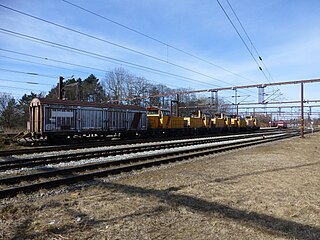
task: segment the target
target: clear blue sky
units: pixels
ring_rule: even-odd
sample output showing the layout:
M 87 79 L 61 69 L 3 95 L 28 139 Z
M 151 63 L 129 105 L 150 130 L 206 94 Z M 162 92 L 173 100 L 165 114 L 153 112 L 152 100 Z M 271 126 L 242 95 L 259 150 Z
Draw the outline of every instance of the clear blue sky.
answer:
M 140 32 L 169 45 L 169 46 L 145 37 L 95 15 L 88 13 L 61 0 L 1 0 L 0 4 L 13 9 L 81 32 L 102 40 L 95 39 L 37 20 L 0 6 L 0 14 L 0 92 L 12 93 L 14 97 L 19 98 L 25 93 L 44 91 L 48 92 L 57 82 L 59 76 L 67 77 L 71 76 L 85 78 L 91 73 L 95 74 L 102 82 L 105 77 L 105 72 L 121 66 L 138 76 L 142 76 L 156 83 L 163 83 L 172 88 L 183 87 L 195 89 L 202 89 L 259 83 L 275 82 L 317 78 L 320 78 L 320 0 L 229 0 L 268 69 L 270 76 L 253 49 L 235 18 L 226 0 L 219 0 L 242 35 L 248 46 L 263 69 L 268 79 L 261 72 L 230 23 L 216 0 L 120 0 L 91 1 L 77 0 L 67 0 L 72 3 Z M 300 86 L 279 87 L 281 94 L 274 100 L 300 100 Z M 85 55 L 22 38 L 21 34 L 78 49 L 95 54 L 95 57 Z M 320 83 L 305 85 L 305 99 L 319 99 Z M 123 63 L 125 62 L 135 64 L 189 78 L 184 79 L 148 71 Z M 241 96 L 251 95 L 244 101 L 257 102 L 257 88 L 238 92 Z M 232 101 L 233 91 L 220 92 L 220 95 Z M 104 42 L 106 41 L 143 53 L 139 54 Z M 176 50 L 170 46 L 174 47 L 207 61 L 207 63 Z M 111 61 L 105 57 L 125 61 L 121 62 Z M 23 73 L 38 73 L 42 76 L 36 76 Z M 41 57 L 37 58 L 20 54 L 26 54 Z M 267 88 L 266 93 L 276 89 Z M 69 62 L 70 65 L 55 61 Z M 73 65 L 84 65 L 88 68 Z M 96 58 L 99 54 L 103 58 Z M 245 100 L 240 97 L 239 101 Z

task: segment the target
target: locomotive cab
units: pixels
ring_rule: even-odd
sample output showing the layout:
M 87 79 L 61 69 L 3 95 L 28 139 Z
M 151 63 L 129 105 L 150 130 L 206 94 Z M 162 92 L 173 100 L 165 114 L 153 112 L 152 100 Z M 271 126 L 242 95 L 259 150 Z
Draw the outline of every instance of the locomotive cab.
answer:
M 160 109 L 156 108 L 147 108 L 148 127 L 148 128 L 153 129 L 161 128 L 160 127 L 160 121 L 161 113 Z
M 187 127 L 190 128 L 204 128 L 206 126 L 205 123 L 204 119 L 202 115 L 202 113 L 200 110 L 197 112 L 193 113 L 191 117 L 184 117 L 184 121 L 185 121 Z
M 152 107 L 153 108 L 147 108 L 148 125 L 151 129 L 155 129 L 162 128 L 160 129 L 184 128 L 184 121 L 183 117 L 180 117 L 171 115 L 170 110 L 156 108 Z

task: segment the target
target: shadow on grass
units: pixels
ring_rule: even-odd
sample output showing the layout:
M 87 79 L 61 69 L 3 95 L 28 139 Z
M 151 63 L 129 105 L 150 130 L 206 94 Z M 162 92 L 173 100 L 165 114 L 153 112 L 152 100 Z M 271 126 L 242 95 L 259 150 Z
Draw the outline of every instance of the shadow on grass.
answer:
M 216 217 L 239 222 L 239 224 L 247 225 L 265 232 L 270 235 L 277 236 L 283 236 L 296 239 L 320 239 L 320 228 L 296 222 L 275 217 L 265 214 L 253 212 L 249 212 L 245 210 L 237 209 L 221 203 L 208 201 L 192 196 L 180 194 L 176 192 L 185 186 L 173 187 L 163 190 L 150 189 L 108 182 L 104 182 L 98 179 L 90 181 L 106 189 L 126 194 L 129 196 L 138 196 L 144 198 L 155 197 L 169 206 L 184 207 L 207 216 L 211 215 Z M 51 227 L 40 233 L 29 233 L 32 222 L 32 216 L 29 217 L 17 227 L 13 239 L 24 239 L 41 238 L 45 236 L 50 236 L 50 234 L 63 234 L 81 229 L 80 225 L 82 224 L 88 228 L 92 228 L 101 223 L 112 223 L 121 219 L 139 216 L 146 214 L 150 214 L 169 210 L 165 207 L 155 208 L 148 211 L 130 214 L 119 217 L 101 220 L 92 218 L 86 214 L 67 207 L 65 209 L 71 217 L 75 218 L 80 217 L 82 222 L 56 227 Z M 262 174 L 272 172 L 294 169 L 316 165 L 320 162 L 312 163 L 289 167 L 285 167 L 242 174 L 214 180 L 213 182 L 222 182 L 242 177 Z M 51 202 L 45 207 L 54 209 L 62 204 L 58 202 Z
M 247 224 L 252 227 L 262 229 L 276 235 L 282 235 L 298 239 L 320 239 L 320 230 L 319 228 L 299 223 L 292 221 L 270 216 L 268 215 L 234 208 L 220 203 L 208 201 L 191 196 L 176 193 L 171 190 L 178 190 L 179 188 L 163 190 L 147 189 L 139 187 L 125 185 L 114 183 L 104 183 L 105 188 L 115 190 L 132 196 L 137 195 L 143 197 L 156 197 L 161 200 L 170 205 L 189 208 L 190 210 L 202 213 L 206 215 L 218 215 L 218 217 L 240 222 L 240 224 Z

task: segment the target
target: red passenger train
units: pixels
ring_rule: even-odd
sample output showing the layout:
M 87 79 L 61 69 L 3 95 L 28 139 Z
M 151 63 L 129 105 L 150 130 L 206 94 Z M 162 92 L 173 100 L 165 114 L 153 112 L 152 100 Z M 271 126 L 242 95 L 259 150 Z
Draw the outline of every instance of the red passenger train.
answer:
M 281 120 L 277 121 L 277 127 L 280 128 L 287 128 L 287 122 L 284 121 L 284 120 Z
M 287 122 L 286 122 L 283 120 L 279 120 L 277 121 L 270 121 L 269 123 L 269 127 L 285 128 L 287 128 Z

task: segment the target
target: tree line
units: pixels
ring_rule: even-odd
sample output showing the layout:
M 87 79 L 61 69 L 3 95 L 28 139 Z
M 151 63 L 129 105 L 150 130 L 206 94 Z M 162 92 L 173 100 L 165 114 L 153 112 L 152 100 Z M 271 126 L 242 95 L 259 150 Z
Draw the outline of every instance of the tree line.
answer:
M 185 88 L 172 89 L 163 84 L 155 84 L 143 77 L 139 77 L 132 74 L 123 68 L 117 68 L 107 73 L 102 81 L 92 74 L 82 81 L 81 77 L 77 79 L 73 78 L 67 79 L 63 82 L 62 91 L 62 95 L 64 99 L 72 100 L 96 102 L 106 102 L 116 104 L 123 104 L 138 105 L 146 107 L 153 106 L 168 108 L 172 99 L 175 99 L 174 94 L 176 92 L 183 92 L 193 90 Z M 49 98 L 57 99 L 59 95 L 59 86 L 58 85 L 52 88 L 46 97 Z M 181 96 L 181 102 L 186 102 L 190 103 L 198 100 L 195 94 L 188 94 L 188 96 Z
M 129 104 L 138 105 L 146 107 L 152 106 L 164 108 L 170 108 L 171 101 L 175 100 L 174 92 L 183 92 L 193 90 L 184 88 L 176 89 L 172 89 L 163 84 L 156 84 L 142 77 L 137 76 L 129 72 L 123 68 L 116 68 L 112 71 L 107 72 L 103 80 L 98 79 L 95 75 L 91 74 L 85 79 L 77 78 L 71 78 L 63 80 L 62 93 L 63 99 L 96 102 L 106 102 L 116 104 Z M 44 93 L 36 94 L 32 92 L 29 94 L 24 94 L 21 98 L 17 100 L 11 95 L 7 93 L 0 93 L 0 128 L 4 129 L 9 128 L 26 129 L 26 124 L 29 118 L 29 105 L 32 99 L 36 97 L 45 98 L 57 99 L 59 95 L 59 87 L 58 84 L 52 87 L 48 94 Z M 179 95 L 180 106 L 192 106 L 206 104 L 208 99 L 204 97 L 197 97 L 196 94 Z M 189 109 L 182 109 L 181 113 L 185 115 L 189 114 Z
M 108 71 L 102 80 L 98 79 L 95 75 L 91 74 L 85 79 L 77 78 L 71 78 L 63 80 L 62 93 L 62 98 L 70 100 L 111 103 L 116 104 L 126 104 L 139 105 L 145 107 L 156 107 L 169 109 L 172 101 L 177 101 L 175 92 L 187 92 L 193 89 L 182 88 L 172 89 L 163 84 L 156 84 L 142 77 L 132 74 L 123 68 L 116 68 L 112 71 Z M 24 94 L 21 98 L 17 100 L 11 95 L 7 93 L 0 93 L 0 129 L 12 129 L 25 130 L 29 116 L 29 104 L 34 97 L 45 98 L 58 99 L 59 95 L 59 86 L 57 85 L 52 87 L 48 94 L 44 93 L 36 94 L 32 92 L 29 94 Z M 190 116 L 196 112 L 198 106 L 208 106 L 209 113 L 220 112 L 228 114 L 234 112 L 232 107 L 227 107 L 224 103 L 223 99 L 218 98 L 219 106 L 215 105 L 213 99 L 207 97 L 194 94 L 179 94 L 180 116 Z M 255 114 L 259 121 L 266 124 L 273 119 L 265 114 Z M 314 119 L 315 124 L 318 124 L 319 119 Z

